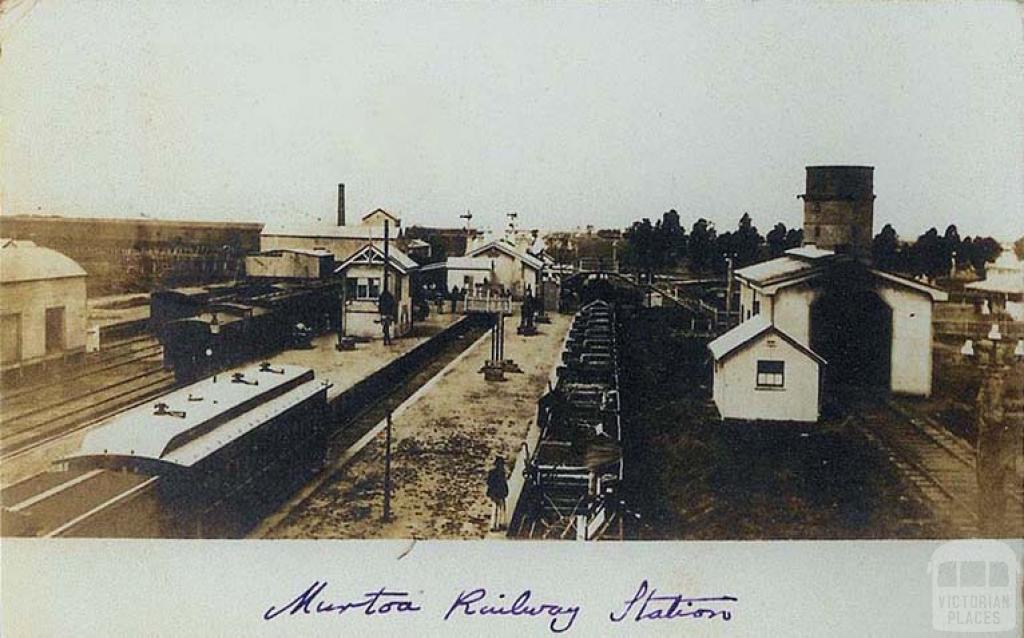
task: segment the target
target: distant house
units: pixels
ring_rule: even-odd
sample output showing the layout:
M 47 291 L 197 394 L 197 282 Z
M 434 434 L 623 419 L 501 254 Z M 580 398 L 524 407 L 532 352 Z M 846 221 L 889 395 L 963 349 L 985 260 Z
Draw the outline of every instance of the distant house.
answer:
M 416 261 L 421 264 L 427 263 L 430 259 L 432 254 L 432 247 L 429 243 L 421 239 L 411 239 L 406 242 L 405 252 Z
M 714 363 L 713 398 L 723 418 L 731 419 L 812 422 L 818 421 L 820 411 L 820 388 L 821 370 L 826 362 L 810 349 L 770 323 L 765 316 L 757 316 L 739 325 L 708 344 Z
M 335 268 L 335 274 L 345 278 L 345 300 L 344 333 L 349 336 L 371 338 L 382 336 L 378 300 L 382 290 L 385 264 L 383 246 L 375 243 L 366 243 L 347 259 Z M 388 277 L 388 289 L 394 295 L 397 305 L 397 321 L 393 326 L 392 336 L 403 336 L 410 331 L 412 324 L 412 309 L 410 276 L 418 267 L 415 261 L 396 248 L 389 246 Z
M 515 298 L 522 298 L 528 289 L 538 295 L 540 276 L 544 266 L 544 261 L 515 248 L 503 240 L 493 240 L 469 251 L 465 257 L 489 259 L 491 275 L 488 282 L 497 288 L 510 291 Z
M 26 368 L 62 359 L 70 355 L 82 355 L 85 349 L 87 312 L 86 303 L 86 272 L 78 263 L 61 253 L 26 240 L 0 239 L 0 356 L 4 374 L 16 368 Z

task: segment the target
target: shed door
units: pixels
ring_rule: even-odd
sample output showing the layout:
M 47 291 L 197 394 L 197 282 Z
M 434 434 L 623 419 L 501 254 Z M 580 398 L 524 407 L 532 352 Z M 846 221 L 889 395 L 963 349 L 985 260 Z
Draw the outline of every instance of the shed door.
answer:
M 47 354 L 63 351 L 65 348 L 65 307 L 46 308 L 45 323 L 45 349 Z
M 21 359 L 21 314 L 5 314 L 0 317 L 0 350 L 2 350 L 2 354 L 0 354 L 0 363 L 6 364 L 16 362 Z

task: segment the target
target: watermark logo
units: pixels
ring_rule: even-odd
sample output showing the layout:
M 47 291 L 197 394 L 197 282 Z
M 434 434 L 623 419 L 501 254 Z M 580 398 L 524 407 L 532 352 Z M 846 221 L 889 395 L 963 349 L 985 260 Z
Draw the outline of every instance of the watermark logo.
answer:
M 1020 565 L 1018 557 L 1009 545 L 996 540 L 958 540 L 942 544 L 933 552 L 928 568 L 932 585 L 932 627 L 939 631 L 966 633 L 979 632 L 1002 632 L 1016 629 L 1020 594 Z

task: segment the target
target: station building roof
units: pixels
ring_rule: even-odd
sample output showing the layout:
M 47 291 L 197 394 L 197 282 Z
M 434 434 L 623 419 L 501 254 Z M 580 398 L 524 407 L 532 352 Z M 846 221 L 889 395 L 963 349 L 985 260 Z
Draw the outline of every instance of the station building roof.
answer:
M 507 242 L 500 240 L 492 240 L 473 249 L 466 255 L 469 257 L 477 257 L 493 248 L 523 262 L 534 269 L 539 270 L 543 268 L 544 262 L 537 258 L 521 251 Z
M 382 265 L 384 261 L 384 253 L 382 245 L 375 243 L 367 243 L 335 268 L 334 273 L 342 273 L 351 266 L 356 264 L 373 265 Z M 403 274 L 407 273 L 418 268 L 418 263 L 403 252 L 393 246 L 389 246 L 389 264 Z
M 826 364 L 825 359 L 806 346 L 775 326 L 763 315 L 757 315 L 743 322 L 720 336 L 709 343 L 708 347 L 715 361 L 721 361 L 727 358 L 762 335 L 769 333 L 776 334 L 802 352 L 822 365 Z
M 263 370 L 257 365 L 238 370 L 246 380 L 257 384 L 232 382 L 231 373 L 224 373 L 182 388 L 110 418 L 87 434 L 78 452 L 62 460 L 69 461 L 91 457 L 125 458 L 137 461 L 157 461 L 185 467 L 191 466 L 291 408 L 297 406 L 325 389 L 324 385 L 313 382 L 313 372 L 309 368 L 277 364 L 270 370 Z M 166 404 L 165 414 L 157 414 L 157 404 Z
M 734 273 L 736 278 L 768 295 L 772 295 L 780 289 L 824 276 L 839 264 L 853 264 L 853 259 L 846 255 L 837 254 L 832 251 L 818 248 L 810 244 L 798 248 L 787 250 L 783 256 L 738 269 Z M 934 301 L 946 301 L 949 295 L 944 291 L 918 281 L 874 268 L 866 267 L 867 272 L 872 276 L 929 296 Z
M 23 240 L 0 239 L 0 283 L 11 283 L 79 277 L 86 277 L 87 273 L 77 262 L 58 251 L 37 245 L 33 241 Z

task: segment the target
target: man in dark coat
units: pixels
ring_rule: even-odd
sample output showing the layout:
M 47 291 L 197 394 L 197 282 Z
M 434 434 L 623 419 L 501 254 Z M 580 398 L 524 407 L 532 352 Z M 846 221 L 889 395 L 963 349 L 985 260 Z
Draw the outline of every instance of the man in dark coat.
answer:
M 506 517 L 506 500 L 509 491 L 503 457 L 498 455 L 494 460 L 494 465 L 487 475 L 487 496 L 492 502 L 492 518 L 491 531 L 497 531 L 505 528 L 507 524 Z

